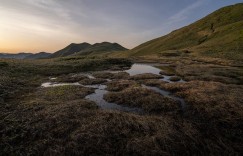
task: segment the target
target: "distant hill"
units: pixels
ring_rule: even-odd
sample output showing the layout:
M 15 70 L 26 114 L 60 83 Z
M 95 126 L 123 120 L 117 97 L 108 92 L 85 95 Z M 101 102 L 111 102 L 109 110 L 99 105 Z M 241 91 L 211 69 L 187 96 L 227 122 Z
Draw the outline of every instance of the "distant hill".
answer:
M 120 51 L 122 51 L 129 50 L 120 45 L 116 43 L 104 42 L 101 43 L 98 43 L 94 44 L 87 48 L 83 50 L 82 50 L 75 54 L 76 55 L 83 55 L 92 54 L 96 54 L 104 52 Z
M 243 3 L 225 7 L 218 10 L 198 21 L 192 24 L 182 28 L 174 31 L 169 34 L 164 36 L 147 42 L 142 44 L 127 52 L 122 54 L 128 56 L 145 56 L 153 54 L 160 56 L 172 56 L 181 55 L 184 53 L 199 56 L 216 57 L 230 59 L 243 59 L 243 8 Z
M 116 43 L 104 42 L 100 43 L 97 43 L 92 45 L 88 43 L 84 43 L 76 44 L 73 43 L 69 45 L 63 49 L 56 52 L 49 56 L 49 58 L 63 57 L 66 56 L 83 55 L 96 54 L 104 52 L 121 51 L 127 50 L 127 49 L 120 45 Z
M 82 43 L 78 44 L 72 43 L 71 44 L 64 48 L 56 52 L 49 56 L 49 58 L 51 58 L 62 57 L 71 55 L 85 49 L 91 46 L 91 44 L 87 43 Z
M 50 54 L 51 53 L 41 52 L 39 53 L 34 54 L 32 53 L 20 53 L 14 54 L 4 53 L 0 53 L 0 58 L 5 58 L 20 59 L 40 59 L 47 58 Z
M 29 55 L 24 58 L 25 59 L 43 59 L 48 57 L 52 54 L 51 53 L 41 52 L 38 53 Z
M 31 53 L 22 53 L 14 54 L 4 53 L 0 53 L 0 58 L 7 58 L 20 59 L 24 59 L 24 58 L 29 56 L 33 54 Z

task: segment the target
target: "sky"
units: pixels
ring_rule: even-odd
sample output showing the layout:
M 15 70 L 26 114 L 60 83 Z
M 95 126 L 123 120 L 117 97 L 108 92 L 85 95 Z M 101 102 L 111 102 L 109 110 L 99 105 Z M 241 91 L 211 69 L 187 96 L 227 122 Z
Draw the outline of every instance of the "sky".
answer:
M 105 41 L 112 42 L 116 42 L 127 48 L 133 48 L 147 41 L 164 35 L 174 30 L 192 23 L 214 11 L 224 6 L 230 5 L 243 2 L 243 0 L 0 0 L 0 52 L 12 53 L 23 52 L 32 52 L 34 53 L 42 51 L 49 52 L 54 52 L 63 48 L 71 43 L 78 43 L 87 42 L 92 44 Z

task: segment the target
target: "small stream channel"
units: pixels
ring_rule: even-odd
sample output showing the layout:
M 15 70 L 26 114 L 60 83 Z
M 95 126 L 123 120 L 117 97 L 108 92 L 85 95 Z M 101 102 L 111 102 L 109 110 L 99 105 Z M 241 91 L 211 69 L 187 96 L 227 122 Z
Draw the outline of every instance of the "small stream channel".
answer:
M 90 88 L 95 88 L 95 92 L 91 94 L 86 96 L 85 98 L 95 102 L 101 109 L 106 109 L 117 110 L 121 111 L 139 113 L 143 113 L 143 110 L 139 108 L 135 108 L 129 107 L 124 106 L 113 103 L 110 103 L 104 100 L 103 97 L 108 91 L 106 89 L 107 86 L 102 84 L 94 85 L 83 85 L 78 83 L 65 83 L 45 82 L 47 83 L 42 83 L 41 87 L 51 87 L 69 85 L 77 85 Z M 130 74 L 130 76 L 133 76 L 139 74 L 150 73 L 158 75 L 160 75 L 160 73 L 161 69 L 159 69 L 148 64 L 138 64 L 134 63 L 130 69 L 125 71 L 126 72 Z M 167 97 L 171 98 L 180 102 L 180 104 L 181 110 L 184 110 L 186 104 L 184 100 L 182 98 L 174 96 L 171 92 L 155 87 L 150 86 L 142 85 L 142 87 L 152 90 L 166 97 Z M 181 80 L 177 82 L 173 82 L 169 80 L 171 76 L 162 75 L 165 77 L 159 80 L 164 81 L 171 83 L 186 82 L 182 80 Z M 82 73 L 77 75 L 82 75 L 86 76 L 91 79 L 96 79 L 89 73 Z M 55 78 L 50 78 L 50 80 L 55 80 Z M 107 80 L 110 81 L 112 80 Z

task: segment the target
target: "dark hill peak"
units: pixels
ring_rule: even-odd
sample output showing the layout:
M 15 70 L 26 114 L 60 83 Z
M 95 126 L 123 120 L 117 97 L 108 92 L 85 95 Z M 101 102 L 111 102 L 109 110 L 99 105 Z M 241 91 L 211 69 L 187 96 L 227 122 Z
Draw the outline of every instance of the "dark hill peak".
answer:
M 85 42 L 83 43 L 72 43 L 66 47 L 56 52 L 51 55 L 50 54 L 50 58 L 62 57 L 74 54 L 89 47 L 90 46 L 92 45 L 90 44 Z
M 63 49 L 56 52 L 51 55 L 50 54 L 50 58 L 62 57 L 72 55 L 78 55 L 94 53 L 109 52 L 117 51 L 121 51 L 128 50 L 119 44 L 117 43 L 104 42 L 98 43 L 93 44 L 93 45 L 86 42 L 83 43 L 72 43 Z

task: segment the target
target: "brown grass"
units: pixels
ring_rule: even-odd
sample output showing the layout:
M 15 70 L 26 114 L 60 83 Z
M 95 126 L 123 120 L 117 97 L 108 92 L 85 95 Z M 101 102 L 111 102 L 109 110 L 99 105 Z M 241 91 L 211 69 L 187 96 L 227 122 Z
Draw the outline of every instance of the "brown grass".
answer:
M 131 77 L 130 79 L 135 80 L 151 79 L 159 79 L 163 78 L 163 76 L 150 73 L 146 73 L 144 74 L 140 74 L 132 76 Z
M 88 77 L 83 75 L 78 75 L 70 74 L 66 74 L 68 75 L 63 75 L 56 77 L 58 78 L 53 81 L 57 82 L 72 83 L 82 81 L 80 80 L 88 79 Z
M 174 112 L 178 110 L 178 105 L 177 101 L 171 99 L 163 96 L 148 89 L 147 89 L 140 87 L 133 87 L 125 89 L 119 92 L 111 92 L 104 95 L 104 99 L 108 101 L 108 102 L 112 102 L 123 105 L 141 108 L 147 112 L 155 113 L 168 112 Z
M 129 78 L 129 74 L 125 72 L 112 73 L 110 72 L 95 72 L 97 73 L 93 73 L 93 76 L 97 78 L 110 79 L 127 79 Z
M 215 82 L 195 81 L 191 81 L 193 82 L 184 83 L 162 84 L 161 87 L 169 90 L 174 92 L 178 95 L 184 97 L 187 103 L 186 118 L 196 123 L 199 128 L 203 133 L 205 137 L 212 134 L 217 135 L 217 139 L 222 140 L 226 146 L 230 145 L 233 149 L 237 151 L 241 151 L 242 147 L 243 137 L 242 131 L 239 131 L 243 125 L 243 105 L 242 107 L 243 99 L 241 95 L 243 91 L 243 87 L 239 85 L 226 85 L 221 83 Z
M 241 75 L 241 68 L 229 66 L 225 66 L 221 64 L 211 64 L 216 61 L 204 62 L 192 61 L 184 60 L 171 60 L 174 69 L 182 75 L 186 77 L 194 76 L 194 79 L 200 79 L 203 75 L 207 77 L 207 81 L 191 81 L 184 83 L 166 83 L 157 79 L 125 80 L 117 80 L 108 83 L 108 90 L 117 92 L 108 93 L 106 96 L 118 103 L 136 106 L 142 108 L 149 113 L 143 115 L 114 111 L 103 110 L 99 109 L 95 103 L 84 99 L 85 96 L 94 92 L 94 89 L 87 88 L 79 86 L 67 86 L 48 88 L 39 88 L 40 84 L 47 81 L 52 71 L 44 72 L 50 69 L 44 65 L 49 62 L 42 61 L 43 65 L 32 68 L 30 62 L 24 66 L 20 63 L 10 61 L 0 69 L 0 151 L 1 155 L 241 155 L 243 147 L 242 120 L 242 98 L 241 94 L 243 90 L 242 85 L 225 84 L 217 82 L 210 82 L 214 76 L 220 77 L 224 80 L 228 78 L 239 84 Z M 159 94 L 143 88 L 138 83 L 149 84 L 172 91 L 177 95 L 186 99 L 187 107 L 183 115 L 175 113 L 179 108 L 175 101 L 169 101 Z M 71 69 L 64 67 L 56 68 L 54 73 L 64 74 Z M 92 67 L 97 66 L 96 60 L 92 65 Z M 37 72 L 38 67 L 43 70 Z M 90 63 L 85 66 L 90 68 Z M 126 75 L 124 79 L 130 79 Z M 48 76 L 41 75 L 42 72 Z M 75 82 L 83 80 L 76 79 Z M 74 72 L 80 67 L 76 67 Z M 70 79 L 71 74 L 66 79 Z
M 105 79 L 98 78 L 94 79 L 84 79 L 78 82 L 81 84 L 86 85 L 88 85 L 101 84 L 107 82 L 107 80 Z
M 108 81 L 106 90 L 111 91 L 116 91 L 114 92 L 118 91 L 121 91 L 127 88 L 132 87 L 136 87 L 140 86 L 137 82 L 130 80 L 115 80 L 110 82 L 109 83 Z
M 168 82 L 160 80 L 161 79 L 146 79 L 144 80 L 139 80 L 138 82 L 145 85 L 149 86 L 153 86 L 157 87 L 161 85 L 161 84 L 168 83 Z
M 180 81 L 182 79 L 180 77 L 176 76 L 172 76 L 172 78 L 171 76 L 169 80 L 172 81 Z

